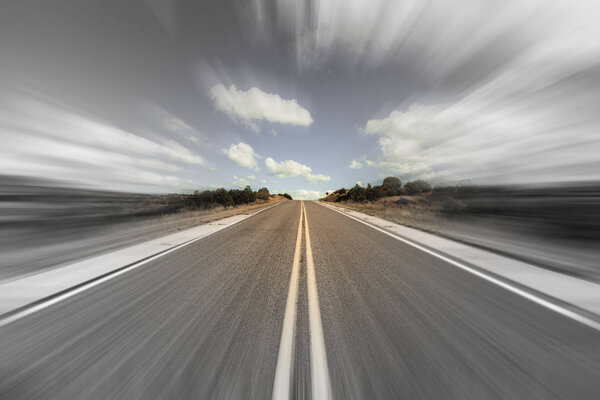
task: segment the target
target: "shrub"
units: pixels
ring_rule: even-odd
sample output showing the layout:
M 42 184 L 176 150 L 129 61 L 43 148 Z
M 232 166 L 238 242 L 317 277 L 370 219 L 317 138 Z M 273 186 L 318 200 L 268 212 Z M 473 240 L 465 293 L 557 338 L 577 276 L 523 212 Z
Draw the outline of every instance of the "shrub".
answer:
M 396 193 L 400 191 L 401 189 L 401 181 L 399 178 L 392 176 L 388 177 L 386 177 L 383 181 L 383 185 L 387 187 L 388 189 L 396 192 Z
M 215 202 L 226 207 L 231 206 L 235 204 L 233 199 L 226 189 L 222 188 L 220 188 L 215 191 L 213 196 Z
M 381 197 L 380 191 L 377 187 L 373 188 L 370 184 L 368 184 L 364 191 L 364 193 L 366 200 L 370 201 L 374 201 Z
M 355 186 L 348 191 L 347 195 L 346 195 L 348 199 L 354 202 L 361 202 L 365 200 L 366 200 L 365 193 L 365 189 L 359 185 L 357 183 Z
M 260 189 L 259 189 L 256 195 L 257 197 L 258 198 L 262 200 L 268 200 L 270 196 L 270 194 L 268 188 L 264 187 Z
M 414 194 L 424 192 L 430 192 L 431 190 L 431 185 L 427 182 L 423 180 L 419 179 L 417 179 L 417 180 L 409 182 L 405 184 L 404 189 L 405 190 L 407 194 Z

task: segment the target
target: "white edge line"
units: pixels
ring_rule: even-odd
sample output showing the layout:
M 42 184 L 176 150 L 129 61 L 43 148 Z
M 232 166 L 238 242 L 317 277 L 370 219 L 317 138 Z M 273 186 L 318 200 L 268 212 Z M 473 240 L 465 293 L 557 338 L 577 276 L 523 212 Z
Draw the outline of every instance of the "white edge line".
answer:
M 0 328 L 22 318 L 53 305 L 82 292 L 128 272 L 184 247 L 197 241 L 248 219 L 253 216 L 282 203 L 283 202 L 279 202 L 271 206 L 262 209 L 252 214 L 245 218 L 226 226 L 221 227 L 214 231 L 170 248 L 142 261 L 133 264 L 113 272 L 109 272 L 104 276 L 100 278 L 92 278 L 92 280 L 82 284 L 73 289 L 67 289 L 64 293 L 46 300 L 29 307 L 25 305 L 23 310 L 0 320 Z
M 300 259 L 301 254 L 302 234 L 302 227 L 304 211 L 301 202 L 299 223 L 297 233 L 295 250 L 291 275 L 290 274 L 289 288 L 284 317 L 274 380 L 272 395 L 272 400 L 287 400 L 290 396 L 290 385 L 293 369 L 293 350 L 296 322 L 296 315 L 299 281 Z
M 442 260 L 468 272 L 531 301 L 587 326 L 600 331 L 600 323 L 554 303 L 512 285 L 508 283 L 451 259 L 413 242 L 350 215 L 331 206 L 325 205 L 318 202 L 319 205 L 330 209 L 366 225 L 385 234 L 416 248 Z
M 306 209 L 304 211 L 306 250 L 307 278 L 308 303 L 310 338 L 311 372 L 312 399 L 327 400 L 333 398 L 328 369 L 321 315 L 319 306 L 316 276 Z

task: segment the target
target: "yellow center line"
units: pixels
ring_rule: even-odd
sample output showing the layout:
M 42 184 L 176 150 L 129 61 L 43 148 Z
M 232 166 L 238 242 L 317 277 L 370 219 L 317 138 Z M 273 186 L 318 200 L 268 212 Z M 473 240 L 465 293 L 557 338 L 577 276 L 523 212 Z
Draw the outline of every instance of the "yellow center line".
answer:
M 272 400 L 288 400 L 291 395 L 291 385 L 293 373 L 294 340 L 295 334 L 298 294 L 303 221 L 306 245 L 307 284 L 308 300 L 308 311 L 310 342 L 311 381 L 312 391 L 312 398 L 318 400 L 332 400 L 332 393 L 328 370 L 321 316 L 319 306 L 315 268 L 306 209 L 303 200 L 301 202 L 296 244 L 283 324 L 272 395 Z
M 332 399 L 332 394 L 329 376 L 322 323 L 319 305 L 316 278 L 309 228 L 306 210 L 303 201 L 302 206 L 304 210 L 305 238 L 306 244 L 307 279 L 308 297 L 309 321 L 310 338 L 311 374 L 312 398 L 322 400 Z
M 284 318 L 277 362 L 272 397 L 273 400 L 286 400 L 290 398 L 290 385 L 293 369 L 293 351 L 294 337 L 296 322 L 296 315 L 298 291 L 302 234 L 302 222 L 304 211 L 303 203 L 301 203 L 295 251 L 293 260 L 293 264 Z

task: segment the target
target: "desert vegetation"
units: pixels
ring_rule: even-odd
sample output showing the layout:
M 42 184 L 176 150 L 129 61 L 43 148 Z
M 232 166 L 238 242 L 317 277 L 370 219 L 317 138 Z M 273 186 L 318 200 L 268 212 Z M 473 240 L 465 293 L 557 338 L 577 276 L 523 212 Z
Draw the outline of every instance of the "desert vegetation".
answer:
M 292 198 L 289 194 L 271 194 L 266 187 L 255 191 L 248 187 L 241 189 L 230 189 L 220 188 L 184 194 L 170 194 L 156 195 L 103 191 L 87 188 L 71 187 L 57 181 L 0 175 L 0 252 L 2 259 L 0 270 L 0 279 L 40 270 L 58 264 L 162 236 L 172 232 L 258 209 L 266 205 Z
M 204 210 L 219 207 L 225 208 L 256 203 L 267 202 L 271 199 L 282 197 L 291 200 L 292 196 L 286 193 L 282 194 L 271 194 L 266 186 L 256 191 L 252 190 L 251 186 L 247 186 L 243 189 L 230 189 L 220 188 L 212 190 L 195 191 L 193 194 L 177 194 L 158 196 L 151 196 L 148 200 L 149 203 L 161 203 L 164 207 L 149 207 L 152 209 L 156 209 L 155 212 L 160 214 L 184 211 Z
M 155 195 L 104 191 L 66 186 L 50 180 L 5 176 L 0 176 L 0 227 L 22 227 L 31 225 L 39 228 L 47 224 L 54 229 L 60 226 L 69 227 L 91 224 L 105 224 L 115 222 L 128 221 L 145 217 L 165 216 L 187 212 L 201 212 L 216 209 L 226 209 L 243 206 L 260 205 L 278 200 L 291 199 L 290 194 L 271 194 L 266 186 L 256 191 L 249 186 L 242 189 L 229 189 L 221 188 L 198 191 L 187 194 L 176 193 Z
M 396 177 L 391 176 L 385 178 L 381 185 L 373 186 L 369 183 L 365 188 L 357 183 L 352 188 L 348 189 L 342 188 L 331 193 L 327 193 L 321 200 L 325 201 L 340 202 L 345 201 L 358 202 L 375 201 L 381 198 L 403 195 L 416 195 L 422 193 L 432 193 L 432 186 L 427 181 L 420 179 L 413 181 L 406 182 L 403 187 L 401 180 Z
M 328 194 L 321 200 L 408 226 L 465 242 L 575 275 L 600 281 L 600 269 L 596 266 L 600 251 L 597 244 L 600 239 L 600 183 L 593 182 L 516 185 L 475 185 L 465 182 L 453 185 L 432 185 L 422 180 L 415 180 L 402 185 L 397 177 L 388 177 L 383 180 L 382 185 L 364 187 L 357 185 L 349 189 L 340 189 Z

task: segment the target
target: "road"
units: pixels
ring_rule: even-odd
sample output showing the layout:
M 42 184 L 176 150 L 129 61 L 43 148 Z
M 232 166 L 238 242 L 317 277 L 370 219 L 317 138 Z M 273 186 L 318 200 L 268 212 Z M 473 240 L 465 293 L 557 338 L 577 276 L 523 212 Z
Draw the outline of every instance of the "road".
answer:
M 598 399 L 600 395 L 600 332 L 519 296 L 381 232 L 313 202 L 288 201 L 144 265 L 0 327 L 0 399 L 289 399 Z

